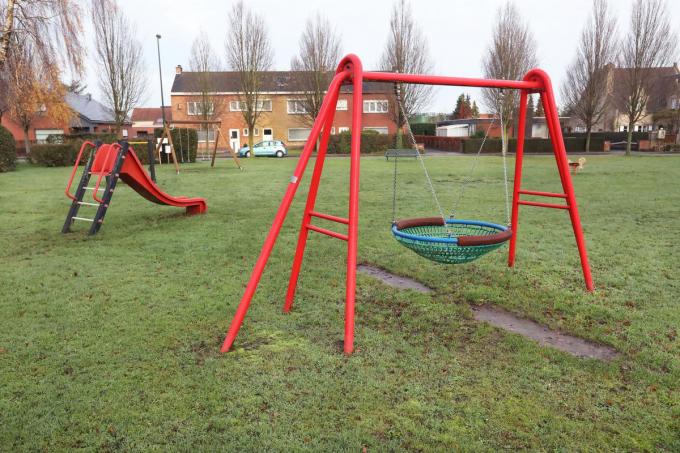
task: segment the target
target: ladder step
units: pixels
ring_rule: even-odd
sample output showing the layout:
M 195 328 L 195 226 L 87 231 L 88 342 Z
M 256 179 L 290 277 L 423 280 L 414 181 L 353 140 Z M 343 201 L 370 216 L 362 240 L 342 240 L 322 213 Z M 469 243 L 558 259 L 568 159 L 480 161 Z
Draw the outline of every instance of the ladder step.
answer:
M 568 195 L 557 193 L 540 191 L 520 189 L 518 193 L 521 194 L 540 196 L 547 197 L 563 198 L 566 199 Z
M 313 231 L 320 233 L 339 239 L 346 241 L 348 241 L 348 236 L 343 234 L 339 233 L 323 228 L 311 224 L 307 224 L 306 227 L 307 228 Z
M 95 220 L 86 218 L 78 217 L 74 217 L 76 216 L 72 217 L 73 220 L 77 220 L 91 222 L 95 222 L 93 221 Z
M 349 220 L 347 218 L 343 218 L 336 216 L 328 214 L 321 213 L 313 211 L 310 211 L 309 214 L 310 216 L 319 218 L 344 224 L 349 224 Z
M 82 202 L 76 202 L 80 205 L 91 206 L 98 207 L 101 205 L 98 203 L 84 202 L 80 201 Z
M 90 187 L 86 187 L 85 190 L 93 190 L 96 188 Z M 106 189 L 102 188 L 99 188 L 96 190 L 100 191 L 104 191 Z

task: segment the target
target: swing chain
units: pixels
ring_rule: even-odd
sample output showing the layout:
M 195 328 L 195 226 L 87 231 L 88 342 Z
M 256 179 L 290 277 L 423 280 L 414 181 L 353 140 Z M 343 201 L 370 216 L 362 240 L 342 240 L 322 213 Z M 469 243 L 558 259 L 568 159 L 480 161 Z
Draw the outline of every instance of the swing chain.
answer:
M 406 110 L 404 108 L 401 95 L 401 84 L 395 81 L 395 92 L 397 105 L 403 115 L 405 125 L 407 130 L 407 134 L 415 151 L 426 178 L 430 192 L 437 207 L 440 215 L 448 232 L 448 228 L 445 215 L 434 188 L 432 180 L 427 169 L 423 158 L 419 150 L 409 122 Z M 395 162 L 394 194 L 393 196 L 394 210 L 396 215 L 396 160 Z M 395 155 L 395 160 L 398 159 Z

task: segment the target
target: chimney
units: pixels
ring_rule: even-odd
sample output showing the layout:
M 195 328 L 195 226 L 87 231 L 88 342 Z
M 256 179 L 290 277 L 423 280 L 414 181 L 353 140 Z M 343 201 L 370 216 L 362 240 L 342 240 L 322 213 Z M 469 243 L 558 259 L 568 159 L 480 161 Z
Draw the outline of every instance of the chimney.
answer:
M 181 65 L 177 65 L 176 68 L 176 74 L 182 74 L 182 67 Z

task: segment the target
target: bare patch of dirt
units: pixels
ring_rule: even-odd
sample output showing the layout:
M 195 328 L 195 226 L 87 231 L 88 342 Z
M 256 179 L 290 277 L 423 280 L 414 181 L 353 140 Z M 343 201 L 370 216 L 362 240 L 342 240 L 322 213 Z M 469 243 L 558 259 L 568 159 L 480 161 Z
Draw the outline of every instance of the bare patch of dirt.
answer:
M 400 289 L 408 289 L 423 293 L 432 293 L 433 290 L 422 284 L 412 279 L 392 274 L 378 267 L 366 264 L 361 264 L 357 266 L 357 271 L 375 278 L 390 286 Z
M 537 341 L 541 345 L 550 346 L 578 357 L 593 358 L 608 361 L 616 358 L 620 355 L 615 349 L 547 328 L 533 321 L 521 318 L 509 312 L 495 307 L 485 306 L 473 307 L 474 316 L 477 321 L 486 322 L 492 325 Z

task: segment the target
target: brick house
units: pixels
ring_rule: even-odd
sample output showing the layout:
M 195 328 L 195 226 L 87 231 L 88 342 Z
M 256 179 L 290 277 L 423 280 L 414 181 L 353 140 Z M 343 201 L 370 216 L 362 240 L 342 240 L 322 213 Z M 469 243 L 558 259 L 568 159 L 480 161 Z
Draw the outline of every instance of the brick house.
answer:
M 248 135 L 252 132 L 255 142 L 274 139 L 280 140 L 292 147 L 303 146 L 311 129 L 310 119 L 304 112 L 303 96 L 304 92 L 301 81 L 294 71 L 268 71 L 262 73 L 261 113 L 256 126 L 253 131 L 249 131 L 241 113 L 239 99 L 240 81 L 238 72 L 215 72 L 210 74 L 212 85 L 215 91 L 212 95 L 214 107 L 213 119 L 222 121 L 222 132 L 228 135 L 230 146 L 235 149 L 248 141 Z M 397 128 L 393 113 L 394 105 L 393 85 L 376 82 L 364 82 L 363 128 L 386 134 L 395 134 Z M 181 66 L 177 66 L 171 93 L 172 119 L 186 121 L 199 119 L 201 73 L 183 71 Z M 331 134 L 336 134 L 351 128 L 352 87 L 348 85 L 342 88 L 339 98 Z M 206 137 L 199 132 L 199 141 Z M 214 140 L 214 134 L 210 133 L 209 140 Z
M 67 92 L 64 99 L 73 113 L 70 120 L 64 123 L 58 123 L 50 117 L 49 111 L 36 112 L 32 120 L 31 125 L 27 133 L 28 139 L 32 144 L 45 142 L 50 135 L 57 135 L 85 133 L 111 132 L 115 126 L 115 122 L 109 110 L 100 103 L 92 98 L 91 94 L 79 94 Z M 10 131 L 16 140 L 19 154 L 24 154 L 24 144 L 25 140 L 23 126 L 8 114 L 3 114 L 1 124 Z
M 660 120 L 655 118 L 661 111 L 680 111 L 680 69 L 676 63 L 672 66 L 657 68 L 650 70 L 648 83 L 649 91 L 649 98 L 644 115 L 634 126 L 634 132 L 647 132 L 656 131 L 661 127 L 670 132 L 677 132 L 678 124 L 672 124 L 665 120 Z M 621 103 L 626 94 L 626 83 L 628 68 L 617 68 L 610 64 L 605 68 L 608 72 L 607 95 L 607 108 L 601 121 L 592 128 L 594 132 L 609 131 L 626 132 L 628 128 L 628 119 L 621 107 Z M 568 131 L 579 132 L 585 132 L 585 126 L 576 117 L 571 117 L 565 126 Z
M 144 138 L 155 135 L 154 134 L 155 129 L 162 129 L 163 125 L 163 113 L 160 107 L 138 107 L 133 109 L 131 116 L 131 126 L 129 132 L 129 138 Z M 171 107 L 167 106 L 165 108 L 165 117 L 167 121 L 172 121 L 172 111 Z

